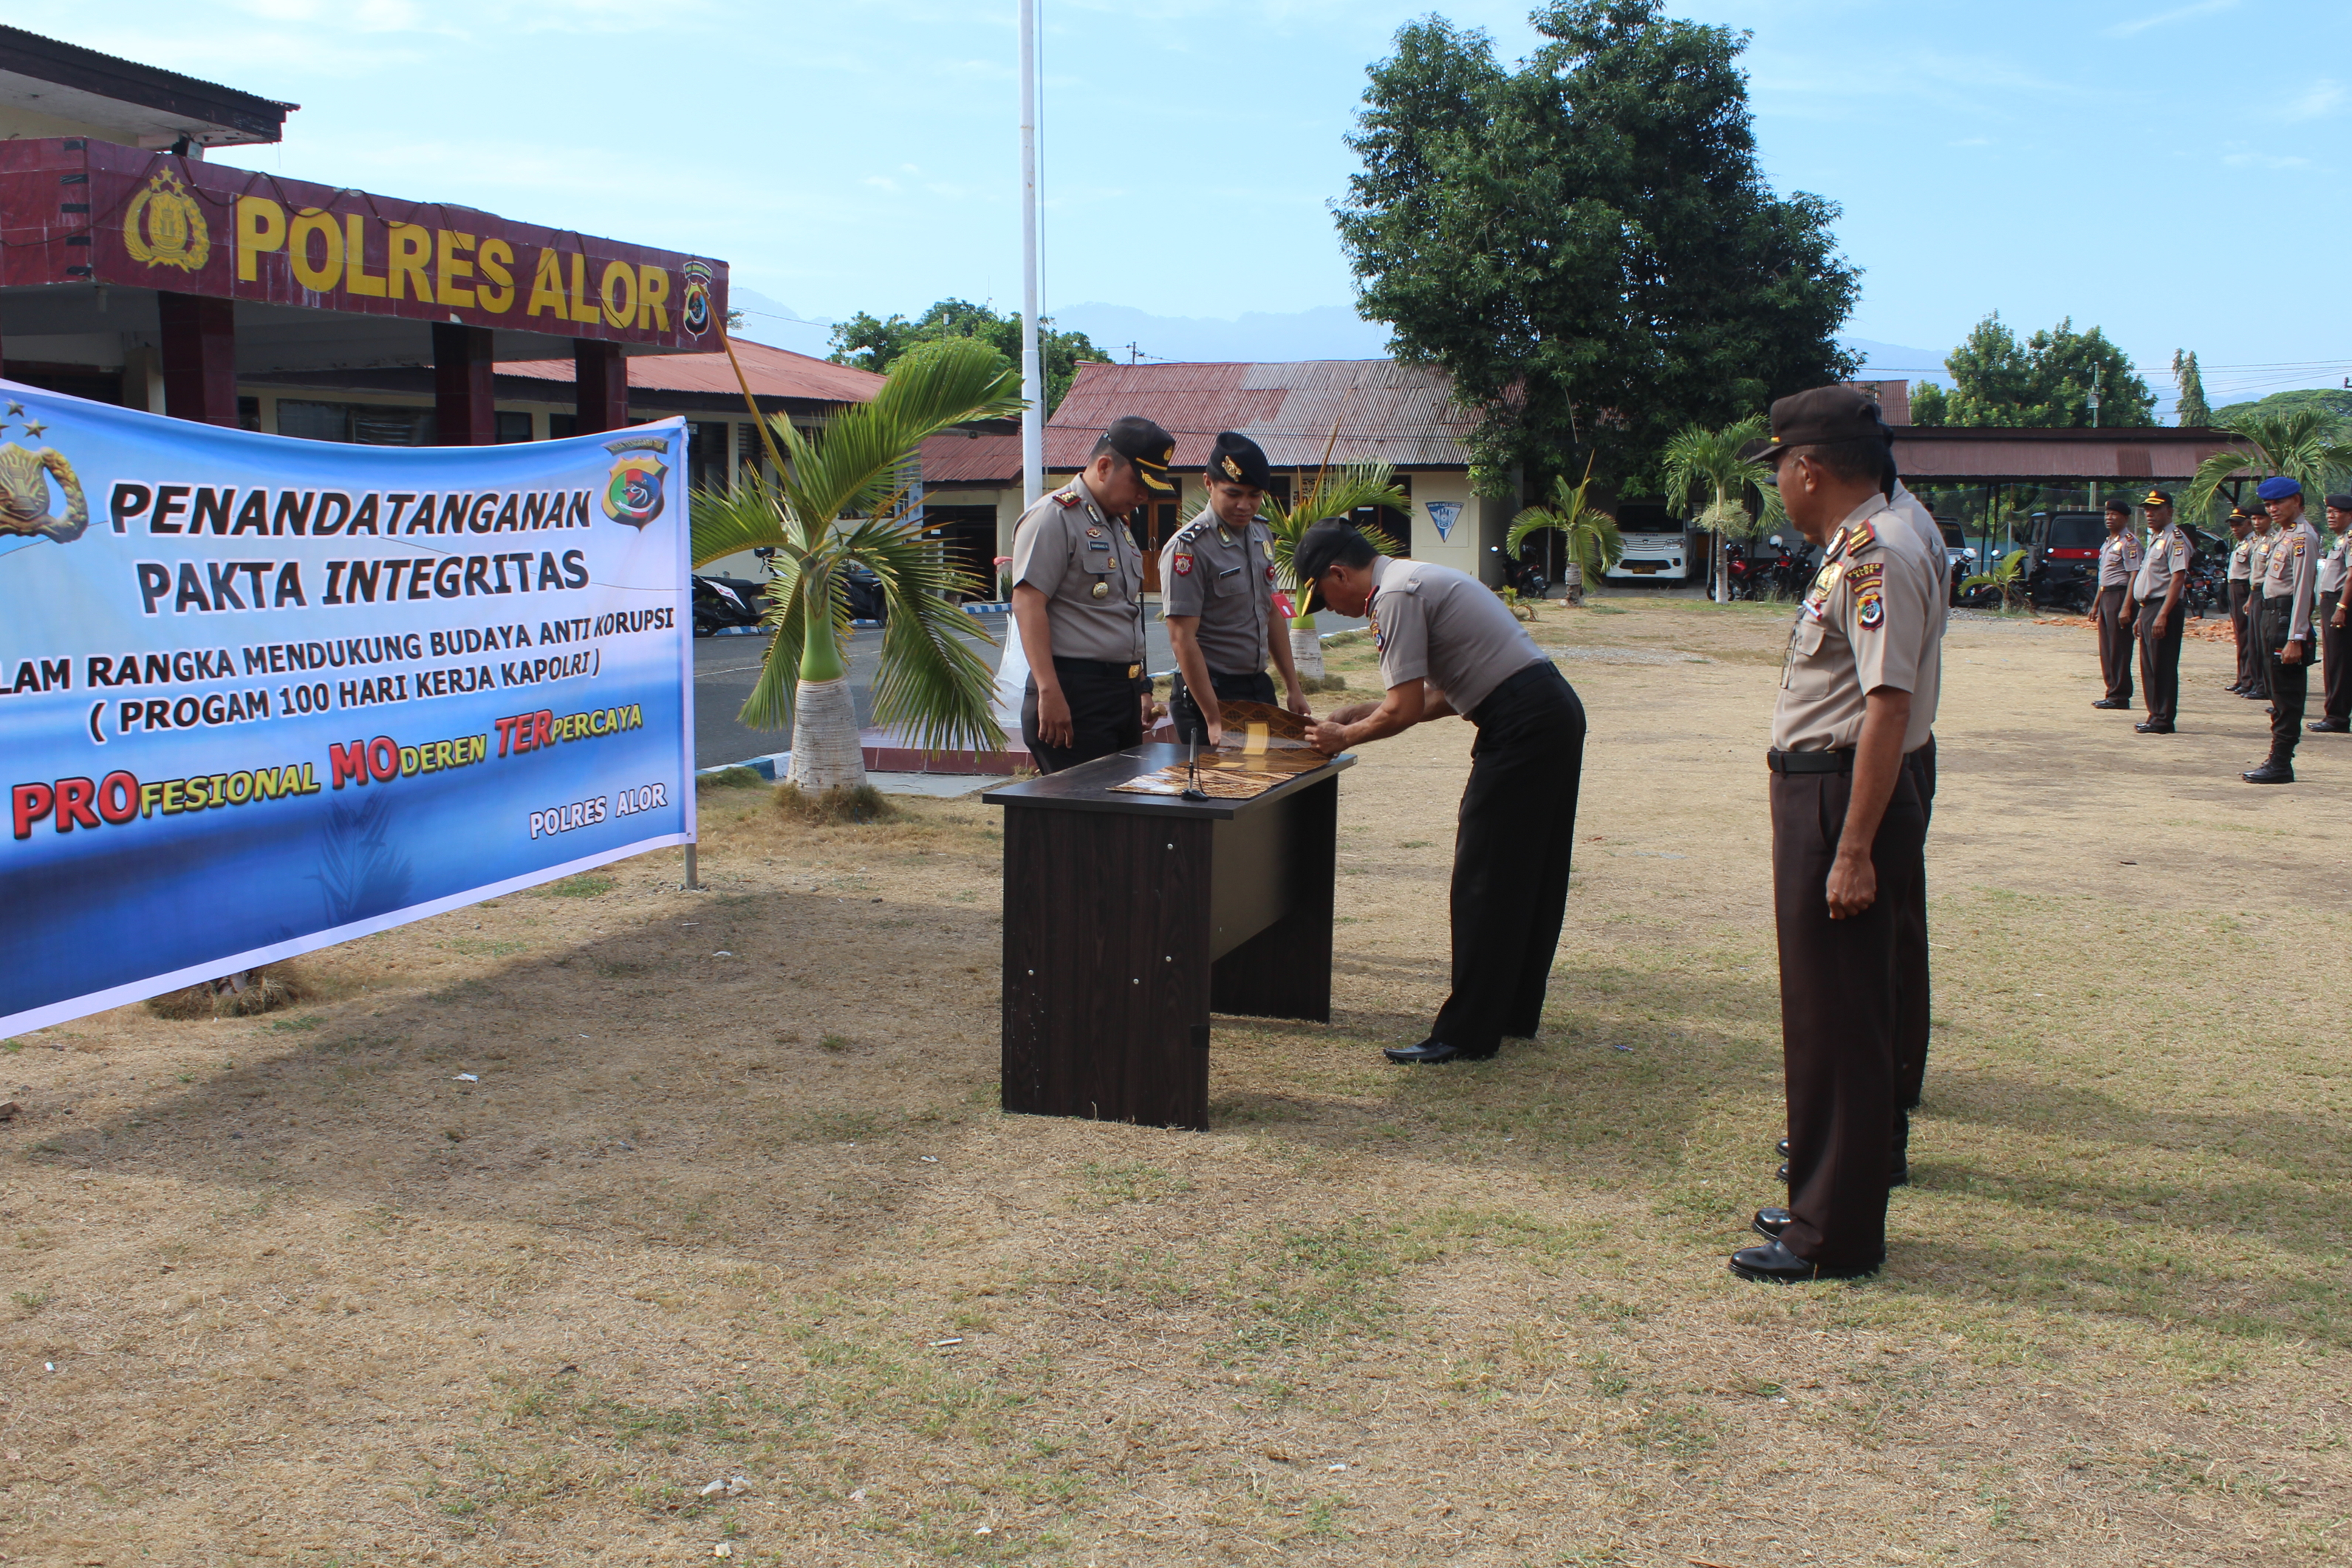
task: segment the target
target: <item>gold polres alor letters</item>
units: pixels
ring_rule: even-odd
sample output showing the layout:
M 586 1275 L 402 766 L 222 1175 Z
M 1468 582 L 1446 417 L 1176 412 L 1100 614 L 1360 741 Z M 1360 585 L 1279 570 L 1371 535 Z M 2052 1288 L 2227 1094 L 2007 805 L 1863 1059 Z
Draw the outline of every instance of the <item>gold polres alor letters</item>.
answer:
M 305 207 L 291 214 L 274 198 L 249 194 L 238 197 L 235 210 L 236 277 L 241 282 L 258 281 L 260 256 L 283 252 L 295 284 L 311 293 L 400 299 L 505 315 L 521 299 L 523 319 L 551 318 L 554 322 L 604 325 L 614 329 L 671 330 L 672 281 L 667 268 L 610 259 L 592 277 L 586 255 L 540 246 L 527 296 L 518 286 L 515 252 L 506 239 L 355 214 Z M 168 232 L 159 217 L 148 219 L 148 245 L 165 261 L 154 241 Z M 126 242 L 138 211 L 126 216 Z

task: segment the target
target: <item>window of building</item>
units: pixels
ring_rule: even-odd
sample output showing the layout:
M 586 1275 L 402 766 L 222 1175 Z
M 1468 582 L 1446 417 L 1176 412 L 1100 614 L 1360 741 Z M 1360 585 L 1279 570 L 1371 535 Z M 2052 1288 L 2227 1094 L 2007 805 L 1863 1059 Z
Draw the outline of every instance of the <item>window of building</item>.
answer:
M 389 405 L 346 403 L 281 398 L 278 403 L 278 434 L 310 440 L 392 446 L 426 446 L 436 444 L 436 417 L 433 409 Z
M 532 439 L 532 418 L 528 412 L 499 411 L 496 415 L 497 425 L 496 439 L 498 444 L 527 443 Z

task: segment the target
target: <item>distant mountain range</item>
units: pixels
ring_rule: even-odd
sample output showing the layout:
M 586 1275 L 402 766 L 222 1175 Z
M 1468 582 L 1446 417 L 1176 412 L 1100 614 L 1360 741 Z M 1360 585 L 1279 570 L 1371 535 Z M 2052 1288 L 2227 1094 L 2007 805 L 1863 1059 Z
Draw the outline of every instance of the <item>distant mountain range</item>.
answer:
M 1285 313 L 1250 312 L 1235 319 L 1162 316 L 1134 308 L 1091 301 L 1053 309 L 1049 318 L 1062 329 L 1082 331 L 1114 361 L 1234 361 L 1381 358 L 1387 354 L 1387 328 L 1363 320 L 1349 307 L 1333 305 Z M 730 303 L 745 313 L 740 333 L 744 338 L 821 358 L 830 350 L 828 325 L 802 318 L 802 312 L 755 289 L 738 286 L 731 290 Z M 1951 383 L 1941 367 L 1946 352 L 1847 336 L 1840 341 L 1864 358 L 1862 378 Z

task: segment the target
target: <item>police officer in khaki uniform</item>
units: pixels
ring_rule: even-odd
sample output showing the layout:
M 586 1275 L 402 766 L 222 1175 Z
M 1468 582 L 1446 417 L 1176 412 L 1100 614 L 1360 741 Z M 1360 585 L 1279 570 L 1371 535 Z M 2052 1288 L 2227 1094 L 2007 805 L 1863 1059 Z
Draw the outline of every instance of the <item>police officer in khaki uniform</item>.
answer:
M 2259 581 L 2272 703 L 2271 747 L 2265 762 L 2241 774 L 2249 784 L 2283 784 L 2294 782 L 2292 760 L 2301 732 L 2306 703 L 2309 658 L 2314 647 L 2312 619 L 2321 542 L 2304 513 L 2304 496 L 2299 481 L 2280 475 L 2262 481 L 2256 493 L 2269 512 L 2276 536 Z
M 2097 595 L 2093 611 L 2105 691 L 2093 706 L 2103 709 L 2129 709 L 2133 699 L 2134 629 L 2129 610 L 2132 581 L 2141 564 L 2142 550 L 2136 532 L 2131 527 L 2131 504 L 2117 497 L 2105 503 L 2105 515 L 2107 536 L 2098 553 Z
M 2235 543 L 2228 566 L 2227 587 L 2236 659 L 2236 678 L 2224 690 L 2231 695 L 2243 695 L 2251 688 L 2252 644 L 2248 622 L 2252 522 L 2243 507 L 2233 506 L 2227 520 Z
M 1311 713 L 1294 665 L 1285 622 L 1274 608 L 1275 570 L 1272 533 L 1256 510 L 1271 480 L 1267 459 L 1256 443 L 1244 435 L 1227 431 L 1216 436 L 1204 474 L 1206 506 L 1162 547 L 1160 560 L 1162 610 L 1176 665 L 1170 711 L 1179 739 L 1214 747 L 1222 737 L 1222 700 L 1275 702 L 1275 685 L 1264 668 L 1270 654 L 1281 675 L 1289 711 L 1305 717 Z
M 2134 727 L 2141 734 L 2170 734 L 2175 732 L 2179 703 L 2179 664 L 2186 616 L 2180 605 L 2189 569 L 2190 549 L 2185 536 L 2174 526 L 2171 497 L 2162 490 L 2151 490 L 2143 501 L 2150 537 L 2133 582 L 2131 593 L 2137 608 L 2141 677 L 2148 716 Z
M 2352 494 L 2336 493 L 2326 497 L 2326 517 L 2335 541 L 2322 559 L 2317 580 L 2320 610 L 2317 628 L 2324 657 L 2324 716 L 2308 727 L 2315 733 L 2352 733 L 2352 625 L 2347 625 L 2347 581 L 2352 575 Z
M 2266 643 L 2267 628 L 2263 611 L 2262 585 L 2271 553 L 2280 537 L 2265 507 L 2257 500 L 2251 511 L 2252 524 L 2249 542 L 2249 579 L 2248 627 L 2253 681 L 2242 695 L 2250 700 L 2268 701 L 2271 695 L 2269 681 L 2270 650 Z
M 1755 1222 L 1766 1242 L 1733 1254 L 1731 1270 L 1759 1281 L 1858 1277 L 1881 1267 L 1895 1118 L 1899 1004 L 1895 961 L 1898 917 L 1922 872 L 1925 810 L 1907 756 L 1926 745 L 1937 702 L 1945 560 L 1889 502 L 1883 434 L 1874 402 L 1848 388 L 1827 387 L 1778 401 L 1771 411 L 1773 436 L 1758 455 L 1771 463 L 1790 522 L 1826 555 L 1792 628 L 1770 750 L 1776 919 L 1780 946 L 1784 1061 L 1789 1106 L 1790 1197 L 1786 1210 L 1760 1209 Z
M 1166 469 L 1175 444 L 1168 433 L 1149 420 L 1129 415 L 1114 422 L 1097 442 L 1085 471 L 1025 511 L 1015 528 L 1012 566 L 1013 614 L 1031 671 L 1023 703 L 1022 737 L 1041 771 L 1051 773 L 1138 745 L 1155 711 L 1144 661 L 1143 556 L 1123 518 L 1150 494 L 1174 492 Z
M 1387 695 L 1376 707 L 1347 710 L 1312 727 L 1311 742 L 1327 755 L 1392 735 L 1425 720 L 1457 713 L 1477 727 L 1471 772 L 1461 800 L 1451 892 L 1452 992 L 1424 1041 L 1384 1052 L 1398 1063 L 1426 1064 L 1492 1058 L 1503 1039 L 1535 1038 L 1564 916 L 1587 720 L 1578 695 L 1492 590 L 1460 571 L 1431 563 L 1381 557 L 1358 530 L 1336 517 L 1316 524 L 1298 541 L 1293 565 L 1311 612 L 1320 601 L 1344 615 L 1369 615 Z

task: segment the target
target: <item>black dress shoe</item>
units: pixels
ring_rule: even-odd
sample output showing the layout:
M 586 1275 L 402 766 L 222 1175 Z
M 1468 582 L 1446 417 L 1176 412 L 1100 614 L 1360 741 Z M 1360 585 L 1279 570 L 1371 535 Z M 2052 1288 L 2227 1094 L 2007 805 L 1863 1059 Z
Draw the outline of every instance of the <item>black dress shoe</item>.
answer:
M 1389 1061 L 1401 1064 L 1437 1064 L 1458 1061 L 1482 1061 L 1491 1059 L 1496 1051 L 1475 1052 L 1464 1051 L 1433 1038 L 1411 1047 L 1385 1048 L 1384 1054 Z
M 2261 766 L 2244 772 L 2241 776 L 2247 783 L 2266 785 L 2293 783 L 2295 778 L 2290 763 L 2277 761 L 2267 761 Z
M 2128 699 L 2102 698 L 2095 701 L 2092 706 L 2098 709 L 2112 710 L 2127 708 L 2130 705 Z
M 1783 1186 L 1788 1185 L 1790 1181 L 1790 1164 L 1785 1161 L 1778 1167 L 1776 1177 Z
M 2136 724 L 2135 728 L 2138 733 L 2161 735 L 2175 733 L 2175 727 L 2172 724 L 2149 720 Z
M 1758 1234 L 1769 1239 L 1777 1240 L 1794 1217 L 1786 1207 L 1768 1207 L 1756 1210 L 1750 1228 Z
M 1775 1152 L 1784 1160 L 1788 1159 L 1792 1154 L 1790 1140 L 1786 1136 L 1778 1141 L 1775 1146 Z
M 1828 1268 L 1817 1265 L 1791 1252 L 1777 1238 L 1759 1246 L 1739 1249 L 1729 1258 L 1729 1270 L 1745 1279 L 1767 1282 L 1797 1282 L 1862 1278 L 1878 1271 L 1880 1264 Z
M 2342 720 L 2325 719 L 2310 723 L 2307 727 L 2313 733 L 2335 734 L 2352 733 L 2352 723 Z

